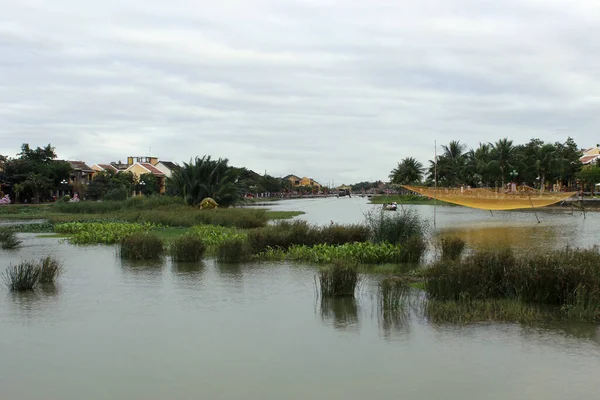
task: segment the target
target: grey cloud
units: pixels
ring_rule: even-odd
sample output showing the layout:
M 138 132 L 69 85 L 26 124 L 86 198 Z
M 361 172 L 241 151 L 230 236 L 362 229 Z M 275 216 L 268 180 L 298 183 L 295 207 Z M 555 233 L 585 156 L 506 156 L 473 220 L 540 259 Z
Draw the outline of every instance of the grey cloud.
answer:
M 295 0 L 226 0 L 218 2 L 178 0 L 168 2 L 107 0 L 83 5 L 75 0 L 0 2 L 0 153 L 15 154 L 23 141 L 37 146 L 51 141 L 63 158 L 82 158 L 90 163 L 123 159 L 132 154 L 147 154 L 149 146 L 160 157 L 181 162 L 205 153 L 228 158 L 235 164 L 278 175 L 293 173 L 337 183 L 386 178 L 390 170 L 402 157 L 415 156 L 425 164 L 432 156 L 434 138 L 440 145 L 456 138 L 472 146 L 506 136 L 522 142 L 536 136 L 548 141 L 563 140 L 570 134 L 582 147 L 596 142 L 597 110 L 600 105 L 598 71 L 599 6 L 592 2 L 508 0 L 501 3 L 472 0 L 387 1 Z

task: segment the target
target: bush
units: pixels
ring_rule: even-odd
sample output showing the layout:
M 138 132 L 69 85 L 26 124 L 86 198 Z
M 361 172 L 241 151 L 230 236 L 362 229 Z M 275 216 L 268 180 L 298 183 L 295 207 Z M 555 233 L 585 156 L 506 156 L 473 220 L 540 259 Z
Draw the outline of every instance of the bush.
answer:
M 340 245 L 357 242 L 364 242 L 368 240 L 369 235 L 369 231 L 368 227 L 360 225 L 341 225 L 333 224 L 324 227 L 320 227 L 308 224 L 306 221 L 280 221 L 277 224 L 254 230 L 248 233 L 248 241 L 253 252 L 257 254 L 262 252 L 270 248 L 276 248 L 287 249 L 294 245 L 301 246 L 312 246 L 320 244 L 333 245 Z
M 62 271 L 62 267 L 61 263 L 57 260 L 49 256 L 47 256 L 40 261 L 40 267 L 39 283 L 53 283 Z
M 206 246 L 202 240 L 197 236 L 193 234 L 187 234 L 179 237 L 172 242 L 170 248 L 170 254 L 174 261 L 197 261 L 201 259 L 205 252 Z
M 259 255 L 264 259 L 271 260 L 277 260 L 286 259 L 294 261 L 301 261 L 315 263 L 332 263 L 341 262 L 361 264 L 371 264 L 398 263 L 404 258 L 403 249 L 399 246 L 392 245 L 387 243 L 381 244 L 375 244 L 368 242 L 358 243 L 348 243 L 338 246 L 323 244 L 316 245 L 311 247 L 303 245 L 299 246 L 294 245 L 287 250 L 270 248 Z
M 413 236 L 404 241 L 403 250 L 401 262 L 412 263 L 420 263 L 427 249 L 427 243 L 423 237 L 419 236 Z
M 19 247 L 22 242 L 17 236 L 16 231 L 9 229 L 0 229 L 0 247 L 3 249 L 15 249 Z
M 410 287 L 406 278 L 393 276 L 391 277 L 387 277 L 382 280 L 379 285 L 380 303 L 381 309 L 385 312 L 391 312 L 400 311 L 401 307 L 408 297 Z
M 161 238 L 155 235 L 146 233 L 136 233 L 122 239 L 121 243 L 120 254 L 122 258 L 137 260 L 155 259 L 160 257 L 164 251 L 164 244 Z
M 547 304 L 560 306 L 568 313 L 577 313 L 583 320 L 600 319 L 600 252 L 595 248 L 587 251 L 582 249 L 544 252 L 540 254 L 528 254 L 516 256 L 509 250 L 483 251 L 475 252 L 461 261 L 451 262 L 438 262 L 424 272 L 426 290 L 433 299 L 444 300 L 477 300 L 498 298 L 515 299 L 526 302 Z
M 407 240 L 413 237 L 419 237 L 423 238 L 427 234 L 429 227 L 428 222 L 420 217 L 416 211 L 412 210 L 400 211 L 393 213 L 388 213 L 381 211 L 372 211 L 366 214 L 366 220 L 371 232 L 371 240 L 376 243 L 381 243 L 385 242 L 393 244 L 405 244 Z
M 322 297 L 354 296 L 355 291 L 359 281 L 359 277 L 357 267 L 354 265 L 349 265 L 335 264 L 337 265 L 321 269 L 319 273 L 320 292 Z
M 456 237 L 449 237 L 440 239 L 441 253 L 441 259 L 446 260 L 454 261 L 459 259 L 463 252 L 466 245 L 466 243 L 463 239 Z
M 250 252 L 247 241 L 243 239 L 238 237 L 234 237 L 224 241 L 218 244 L 216 248 L 216 257 L 217 261 L 227 263 L 237 263 L 242 261 L 248 257 Z
M 12 291 L 26 291 L 33 290 L 38 281 L 41 271 L 39 264 L 32 261 L 24 261 L 16 265 L 10 265 L 6 270 L 2 277 L 5 284 Z
M 117 188 L 109 190 L 103 197 L 102 199 L 105 201 L 122 201 L 126 200 L 129 194 L 127 189 L 123 187 L 119 188 Z

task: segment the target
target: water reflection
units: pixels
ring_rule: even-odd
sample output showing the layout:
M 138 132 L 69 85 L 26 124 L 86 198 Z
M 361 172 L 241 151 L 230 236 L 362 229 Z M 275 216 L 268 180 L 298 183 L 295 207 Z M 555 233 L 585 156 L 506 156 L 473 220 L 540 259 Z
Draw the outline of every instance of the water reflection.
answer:
M 321 317 L 324 323 L 331 324 L 336 330 L 353 331 L 359 331 L 359 319 L 358 315 L 359 309 L 358 303 L 354 297 L 342 297 L 334 298 L 320 297 L 320 311 Z
M 138 279 L 142 279 L 146 281 L 162 281 L 165 262 L 166 262 L 164 258 L 157 260 L 121 260 L 121 269 L 126 277 L 132 277 Z
M 175 283 L 179 283 L 185 285 L 197 285 L 203 282 L 205 271 L 206 273 L 206 265 L 203 261 L 191 262 L 177 262 L 173 261 L 171 265 L 172 277 L 173 275 Z
M 56 307 L 59 300 L 59 289 L 56 284 L 43 284 L 35 289 L 37 290 L 21 292 L 9 292 L 8 294 L 12 300 L 11 304 L 15 307 L 17 314 L 23 316 L 36 316 L 40 314 L 46 313 Z
M 470 247 L 475 249 L 501 247 L 506 247 L 526 249 L 531 247 L 533 243 L 537 246 L 552 246 L 558 243 L 558 226 L 547 225 L 541 226 L 473 226 L 445 229 L 439 233 L 439 236 L 444 237 L 450 236 L 462 238 Z

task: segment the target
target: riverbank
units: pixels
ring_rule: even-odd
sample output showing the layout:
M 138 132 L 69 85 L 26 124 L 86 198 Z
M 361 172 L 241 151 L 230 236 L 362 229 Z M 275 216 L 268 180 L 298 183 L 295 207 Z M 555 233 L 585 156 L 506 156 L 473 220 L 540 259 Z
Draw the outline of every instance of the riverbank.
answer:
M 400 205 L 404 204 L 411 205 L 431 205 L 456 206 L 453 204 L 419 195 L 375 195 L 369 198 L 371 204 L 387 204 L 395 202 Z

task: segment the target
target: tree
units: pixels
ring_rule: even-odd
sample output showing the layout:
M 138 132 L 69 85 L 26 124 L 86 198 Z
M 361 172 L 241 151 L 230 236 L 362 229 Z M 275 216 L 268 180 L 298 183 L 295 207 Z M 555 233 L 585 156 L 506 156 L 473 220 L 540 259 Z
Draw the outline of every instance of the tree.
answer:
M 96 174 L 94 178 L 90 183 L 87 189 L 87 197 L 94 200 L 104 199 L 112 191 L 111 198 L 123 198 L 122 192 L 125 198 L 130 195 L 133 191 L 135 183 L 135 176 L 129 172 L 115 172 L 111 170 L 105 170 Z M 119 196 L 114 194 L 119 191 Z
M 419 183 L 422 180 L 424 171 L 422 163 L 418 161 L 412 157 L 407 157 L 400 162 L 396 168 L 392 170 L 389 176 L 391 183 L 400 184 L 407 184 L 407 185 Z
M 505 180 L 510 170 L 514 168 L 515 160 L 515 148 L 513 145 L 513 141 L 506 138 L 504 138 L 491 145 L 491 152 L 492 160 L 490 163 L 491 170 L 495 172 L 497 179 L 498 177 L 501 182 L 503 188 Z
M 578 180 L 582 183 L 582 188 L 587 186 L 591 188 L 590 192 L 593 192 L 597 183 L 600 183 L 600 166 L 594 165 L 586 165 L 578 172 L 576 176 Z
M 183 198 L 186 203 L 192 205 L 198 205 L 204 198 L 209 197 L 213 198 L 218 203 L 225 206 L 233 204 L 240 198 L 241 193 L 241 189 L 238 183 L 238 171 L 234 168 L 229 166 L 227 159 L 212 160 L 210 156 L 205 156 L 201 158 L 197 157 L 188 163 L 184 163 L 181 169 L 175 171 L 169 181 L 169 185 L 173 185 Z
M 159 184 L 158 184 L 156 176 L 151 173 L 141 174 L 139 178 L 138 185 L 143 195 L 147 196 L 152 195 L 159 194 L 160 190 Z

